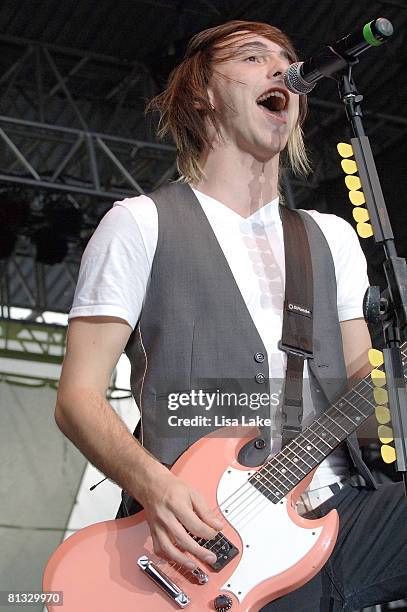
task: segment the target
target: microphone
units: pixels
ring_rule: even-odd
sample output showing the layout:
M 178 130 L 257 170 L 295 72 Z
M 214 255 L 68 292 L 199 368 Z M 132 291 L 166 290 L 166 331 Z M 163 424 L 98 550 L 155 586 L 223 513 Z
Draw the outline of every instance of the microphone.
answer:
M 378 46 L 387 41 L 394 31 L 392 23 L 387 19 L 380 17 L 366 24 L 362 29 L 350 34 L 334 43 L 323 48 L 321 52 L 303 62 L 294 63 L 289 67 L 284 76 L 284 83 L 288 90 L 296 94 L 308 94 L 315 86 L 316 82 L 325 77 L 329 77 L 336 72 L 346 67 L 349 61 L 354 61 L 356 57 L 371 47 Z

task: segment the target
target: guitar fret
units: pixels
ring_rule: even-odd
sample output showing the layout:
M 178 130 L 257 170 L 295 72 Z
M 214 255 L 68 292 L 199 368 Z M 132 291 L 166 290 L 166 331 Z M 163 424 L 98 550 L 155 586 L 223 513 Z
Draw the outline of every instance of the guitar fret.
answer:
M 326 413 L 327 418 L 328 418 L 337 426 L 341 429 L 348 435 L 349 432 L 333 419 L 330 417 L 328 413 Z
M 341 442 L 341 439 L 336 437 L 336 436 L 320 423 L 319 424 L 322 428 L 323 429 L 326 431 L 328 431 L 329 434 L 339 442 Z
M 301 449 L 301 447 L 299 443 L 298 443 L 295 438 L 292 442 L 299 446 L 301 450 L 305 450 L 303 449 Z M 306 463 L 307 466 L 311 468 L 312 466 L 309 465 L 307 461 L 304 460 L 306 459 L 302 459 L 303 462 Z M 316 460 L 311 454 L 312 453 L 308 453 L 313 461 L 317 461 Z
M 326 439 L 318 435 L 319 434 L 315 431 L 313 431 L 313 434 L 319 438 L 326 446 L 332 450 L 333 450 L 334 447 L 331 446 L 326 440 Z
M 278 454 L 273 457 L 274 462 L 275 461 L 276 461 L 284 467 L 281 469 L 281 473 L 284 474 L 285 474 L 287 470 L 296 477 L 295 473 L 291 471 L 289 467 L 284 464 L 283 462 L 278 459 Z M 298 481 L 294 483 L 291 482 L 291 480 L 290 480 L 291 484 L 297 484 Z
M 267 463 L 261 470 L 261 471 L 266 470 L 268 473 L 272 478 L 276 478 L 281 485 L 287 489 L 288 492 L 290 489 L 290 487 L 280 480 L 276 474 L 272 474 L 267 468 Z M 274 468 L 272 467 L 272 469 L 276 469 Z
M 352 425 L 356 425 L 356 424 L 351 417 L 350 417 L 343 411 L 338 408 L 337 409 L 338 412 L 352 423 Z
M 252 484 L 275 504 L 288 493 L 280 489 L 291 491 L 314 467 L 318 465 L 366 419 L 374 412 L 375 405 L 372 401 L 372 393 L 374 386 L 369 378 L 369 374 L 331 406 L 296 438 L 292 440 L 279 452 L 273 457 L 253 476 L 248 479 Z M 403 368 L 406 369 L 407 343 L 404 343 L 402 351 L 403 359 Z
M 289 458 L 289 459 L 293 464 L 295 467 L 301 471 L 304 476 L 305 474 L 306 476 L 307 472 L 304 472 L 298 464 L 298 456 L 293 457 L 295 458 L 293 459 Z M 284 453 L 286 451 L 294 453 L 295 456 L 297 454 L 293 451 L 293 450 L 289 448 L 289 445 L 288 445 L 280 452 Z
M 305 438 L 306 443 L 307 442 L 316 448 L 316 450 L 320 452 L 324 457 L 325 455 L 325 453 L 316 446 L 309 438 Z M 311 433 L 313 433 L 312 431 Z

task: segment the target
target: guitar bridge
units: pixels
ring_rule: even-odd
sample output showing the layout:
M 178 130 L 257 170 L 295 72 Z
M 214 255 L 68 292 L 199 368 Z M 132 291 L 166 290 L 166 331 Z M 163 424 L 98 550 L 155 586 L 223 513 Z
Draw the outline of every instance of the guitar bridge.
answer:
M 160 570 L 156 564 L 151 561 L 147 556 L 143 556 L 138 559 L 137 564 L 146 574 L 157 585 L 181 608 L 185 608 L 190 602 L 189 598 L 165 573 Z

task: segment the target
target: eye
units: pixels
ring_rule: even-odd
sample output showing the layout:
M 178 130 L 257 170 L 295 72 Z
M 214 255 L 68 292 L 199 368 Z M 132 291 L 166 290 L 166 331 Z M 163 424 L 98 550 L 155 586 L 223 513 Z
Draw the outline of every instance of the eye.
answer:
M 247 57 L 245 61 L 251 63 L 257 63 L 261 61 L 261 57 L 259 56 L 254 55 Z

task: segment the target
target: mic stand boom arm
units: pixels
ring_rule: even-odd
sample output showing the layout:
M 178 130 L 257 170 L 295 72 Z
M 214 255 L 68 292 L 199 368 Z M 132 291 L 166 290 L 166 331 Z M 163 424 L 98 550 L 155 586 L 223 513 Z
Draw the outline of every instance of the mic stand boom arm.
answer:
M 405 259 L 397 256 L 393 234 L 370 144 L 363 128 L 361 104 L 364 97 L 358 94 L 352 74 L 352 67 L 359 61 L 355 58 L 346 58 L 348 63 L 346 70 L 337 76 L 340 97 L 345 106 L 347 118 L 351 124 L 355 136 L 351 140 L 353 150 L 376 243 L 382 244 L 385 255 L 384 270 L 388 287 L 387 299 L 380 302 L 385 305 L 382 320 L 385 347 L 383 351 L 390 411 L 395 443 L 397 471 L 402 473 L 407 496 L 407 400 L 400 348 L 400 342 L 406 338 L 407 330 L 407 267 Z

